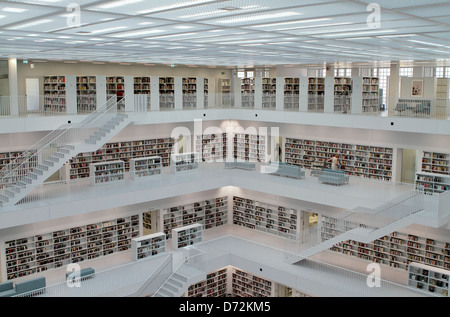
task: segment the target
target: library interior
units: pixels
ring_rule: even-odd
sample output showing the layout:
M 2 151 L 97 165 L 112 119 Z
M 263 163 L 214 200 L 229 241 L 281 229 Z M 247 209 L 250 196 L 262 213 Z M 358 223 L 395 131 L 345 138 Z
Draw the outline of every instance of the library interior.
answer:
M 156 1 L 134 0 L 4 0 L 0 4 L 0 297 L 449 297 L 450 270 L 450 4 L 448 0 L 338 0 L 174 0 Z

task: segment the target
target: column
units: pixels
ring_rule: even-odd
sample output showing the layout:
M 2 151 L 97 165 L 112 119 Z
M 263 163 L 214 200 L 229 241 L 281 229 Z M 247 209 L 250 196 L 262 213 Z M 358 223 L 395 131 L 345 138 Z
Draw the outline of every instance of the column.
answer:
M 354 114 L 360 114 L 362 113 L 363 91 L 363 80 L 361 76 L 353 76 L 352 79 L 353 84 L 352 87 L 352 104 L 351 113 Z
M 326 77 L 325 80 L 325 88 L 324 107 L 324 112 L 327 113 L 334 113 L 334 75 L 331 77 Z
M 66 101 L 67 113 L 68 114 L 75 114 L 78 112 L 77 101 L 77 91 L 76 76 L 72 75 L 65 76 Z
M 299 98 L 299 111 L 302 112 L 307 112 L 308 110 L 308 77 L 301 77 L 300 80 L 300 85 L 299 89 L 300 93 Z
M 14 116 L 18 116 L 19 114 L 18 90 L 18 80 L 17 59 L 15 58 L 10 58 L 8 61 L 9 78 L 10 110 L 10 114 Z
M 400 81 L 399 72 L 399 64 L 400 63 L 396 62 L 395 63 L 391 63 L 390 78 L 389 76 L 388 83 L 388 90 L 387 94 L 388 98 L 387 97 L 388 105 L 388 109 L 390 113 L 395 113 L 395 111 L 394 110 L 397 102 L 399 91 L 399 79 Z
M 256 77 L 254 78 L 255 82 L 255 86 L 254 101 L 254 109 L 262 109 L 262 77 Z
M 174 77 L 174 99 L 175 107 L 174 109 L 178 110 L 182 110 L 183 108 L 183 96 L 182 81 L 182 77 Z
M 134 77 L 132 76 L 125 76 L 124 79 L 125 83 L 124 84 L 125 108 L 125 112 L 133 112 L 135 111 L 134 98 Z
M 96 78 L 96 94 L 97 104 L 96 109 L 98 109 L 102 107 L 106 104 L 107 100 L 106 83 L 106 75 L 97 75 Z
M 157 76 L 151 76 L 150 80 L 151 82 L 151 111 L 158 111 L 160 110 L 159 85 L 159 77 Z
M 204 78 L 202 77 L 197 77 L 196 80 L 196 90 L 197 88 L 196 95 L 196 99 L 197 103 L 196 108 L 199 109 L 203 109 L 205 104 L 204 84 Z
M 282 77 L 277 77 L 276 80 L 276 111 L 283 111 L 284 109 L 284 78 Z

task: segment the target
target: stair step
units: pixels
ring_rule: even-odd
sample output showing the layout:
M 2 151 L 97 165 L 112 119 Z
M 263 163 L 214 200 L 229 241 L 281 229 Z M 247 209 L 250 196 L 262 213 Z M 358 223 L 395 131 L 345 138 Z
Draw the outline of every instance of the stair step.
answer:
M 96 140 L 100 141 L 102 138 L 100 136 L 92 135 L 90 137 L 91 140 Z
M 175 294 L 174 294 L 167 290 L 163 288 L 161 288 L 158 293 L 166 297 L 174 297 Z
M 23 181 L 28 184 L 32 184 L 33 183 L 32 179 L 27 177 L 23 177 L 22 180 Z
M 111 132 L 111 129 L 105 128 L 103 127 L 99 129 L 99 132 L 106 133 L 104 134 L 109 133 Z
M 61 160 L 57 157 L 53 156 L 49 156 L 48 159 L 49 160 L 53 162 L 57 162 L 56 163 L 60 161 Z
M 106 135 L 106 133 L 97 131 L 97 132 L 94 133 L 95 136 L 101 137 L 105 137 Z
M 48 171 L 48 166 L 44 165 L 38 165 L 37 168 L 44 171 Z
M 6 191 L 5 189 L 5 194 L 7 197 L 14 198 L 15 196 L 15 192 L 9 189 L 7 189 Z
M 70 150 L 66 148 L 61 148 L 59 149 L 58 150 L 58 151 L 64 154 L 70 154 Z
M 177 293 L 180 289 L 180 287 L 177 287 L 179 286 L 172 283 L 171 284 L 171 280 L 169 280 L 169 282 L 168 280 L 164 286 L 164 288 L 169 290 L 174 293 Z
M 31 179 L 37 180 L 39 175 L 38 175 L 35 173 L 31 172 L 27 174 Z
M 68 145 L 64 145 L 63 148 L 71 150 L 75 150 L 75 146 L 74 146 L 67 144 Z
M 9 202 L 9 198 L 6 196 L 0 194 L 0 201 L 5 202 L 5 203 Z
M 46 161 L 43 161 L 43 164 L 47 166 L 52 166 L 53 167 L 54 166 L 54 162 L 48 160 L 44 160 Z
M 21 189 L 21 187 L 14 186 L 14 187 L 7 188 L 9 189 L 6 191 L 10 191 L 16 193 L 20 193 Z
M 56 157 L 60 158 L 64 158 L 65 156 L 65 154 L 60 152 L 55 152 L 53 155 Z
M 95 140 L 87 139 L 86 138 L 85 143 L 91 144 L 95 144 L 94 145 L 97 143 Z

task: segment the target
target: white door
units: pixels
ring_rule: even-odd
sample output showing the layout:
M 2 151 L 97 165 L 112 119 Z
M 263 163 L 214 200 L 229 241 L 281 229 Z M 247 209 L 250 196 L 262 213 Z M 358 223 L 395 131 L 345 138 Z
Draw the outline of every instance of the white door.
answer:
M 40 96 L 39 83 L 39 79 L 37 78 L 26 78 L 26 86 L 27 106 L 27 110 L 30 111 L 38 111 L 40 108 L 39 98 Z

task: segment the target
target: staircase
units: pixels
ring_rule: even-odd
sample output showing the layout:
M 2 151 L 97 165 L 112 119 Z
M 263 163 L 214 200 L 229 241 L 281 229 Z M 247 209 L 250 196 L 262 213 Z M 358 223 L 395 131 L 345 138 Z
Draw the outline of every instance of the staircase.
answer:
M 372 210 L 364 209 L 365 214 L 358 212 L 352 212 L 343 218 L 338 219 L 333 230 L 338 233 L 334 237 L 322 241 L 321 234 L 321 228 L 318 226 L 310 229 L 301 239 L 308 242 L 301 245 L 303 250 L 296 254 L 290 256 L 285 260 L 292 265 L 328 249 L 335 245 L 350 240 L 357 241 L 363 243 L 369 243 L 382 237 L 414 223 L 414 216 L 423 210 L 423 201 L 424 195 L 422 191 L 412 191 L 402 195 L 383 205 Z M 363 211 L 358 208 L 357 211 Z
M 126 114 L 117 112 L 117 102 L 112 97 L 105 105 L 92 113 L 84 120 L 80 124 L 64 125 L 53 131 L 26 151 L 23 154 L 0 171 L 0 207 L 12 206 L 17 204 L 25 197 L 61 168 L 64 164 L 79 153 L 92 152 L 97 150 L 126 127 L 130 122 Z
M 200 282 L 206 279 L 206 273 L 198 269 L 193 267 L 186 264 L 183 264 L 177 271 L 173 273 L 157 291 L 152 297 L 181 297 L 188 287 L 192 285 Z

